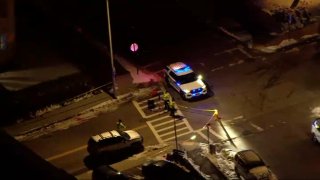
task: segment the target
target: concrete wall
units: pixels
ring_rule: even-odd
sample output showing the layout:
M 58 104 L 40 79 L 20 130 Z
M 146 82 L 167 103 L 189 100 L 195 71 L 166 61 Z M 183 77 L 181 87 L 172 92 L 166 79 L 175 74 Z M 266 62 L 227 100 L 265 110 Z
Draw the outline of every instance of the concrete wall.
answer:
M 5 48 L 1 48 L 0 51 L 0 67 L 8 63 L 13 54 L 14 49 L 15 35 L 15 25 L 14 6 L 14 0 L 0 0 L 0 11 L 2 12 L 0 15 L 0 36 L 5 36 L 7 41 L 6 46 Z

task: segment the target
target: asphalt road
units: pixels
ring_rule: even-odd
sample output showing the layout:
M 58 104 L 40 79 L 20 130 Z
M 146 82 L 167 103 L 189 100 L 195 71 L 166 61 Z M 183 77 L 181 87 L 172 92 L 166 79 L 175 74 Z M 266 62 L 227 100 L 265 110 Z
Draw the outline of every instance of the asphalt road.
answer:
M 57 166 L 64 169 L 68 172 L 74 175 L 77 175 L 87 170 L 84 161 L 85 157 L 89 155 L 86 150 L 86 145 L 88 140 L 90 136 L 106 131 L 115 129 L 118 118 L 121 118 L 125 123 L 128 129 L 134 129 L 138 131 L 144 138 L 144 145 L 147 146 L 158 144 L 155 139 L 145 122 L 142 118 L 139 118 L 139 115 L 132 103 L 127 103 L 109 113 L 104 114 L 81 125 L 64 130 L 58 131 L 49 135 L 44 136 L 30 141 L 22 142 L 29 147 L 42 157 Z
M 199 135 L 197 141 L 205 141 L 206 137 L 203 127 L 209 119 L 211 114 L 201 110 L 218 109 L 224 125 L 232 138 L 238 150 L 251 148 L 257 151 L 280 179 L 317 179 L 320 174 L 318 168 L 320 146 L 312 143 L 310 139 L 310 123 L 315 114 L 312 110 L 319 105 L 319 78 L 317 74 L 319 57 L 313 45 L 304 46 L 295 51 L 285 52 L 272 55 L 260 55 L 253 59 L 248 56 L 247 52 L 254 56 L 258 55 L 236 46 L 226 48 L 225 51 L 206 53 L 210 48 L 206 46 L 206 51 L 200 48 L 203 43 L 199 42 L 199 51 L 187 52 L 191 55 L 185 61 L 198 71 L 202 72 L 214 91 L 214 96 L 197 101 L 187 102 L 181 100 L 176 92 L 169 88 L 170 93 L 174 96 L 181 112 L 186 119 L 181 123 L 179 140 L 185 140 L 195 132 Z M 165 115 L 157 115 L 146 121 L 138 110 L 144 108 L 138 101 L 138 108 L 131 103 L 125 104 L 113 112 L 102 115 L 84 124 L 24 143 L 36 152 L 57 166 L 61 167 L 73 174 L 85 172 L 83 160 L 87 154 L 85 150 L 86 142 L 89 136 L 105 130 L 114 129 L 118 118 L 125 120 L 129 129 L 136 128 L 145 138 L 145 146 L 152 145 L 168 141 L 174 141 L 172 134 L 168 132 L 161 134 L 167 127 L 156 129 L 159 125 L 153 123 L 165 119 Z M 210 141 L 215 142 L 225 140 L 226 136 L 217 122 L 211 122 Z M 155 67 L 149 66 L 150 70 L 165 66 L 165 64 L 157 63 Z
M 320 174 L 317 167 L 320 159 L 317 155 L 320 151 L 320 147 L 310 141 L 310 123 L 313 117 L 318 115 L 311 111 L 319 105 L 319 86 L 317 83 L 319 80 L 316 70 L 319 65 L 319 56 L 317 56 L 312 45 L 300 47 L 300 51 L 295 51 L 278 54 L 255 60 L 251 62 L 244 59 L 244 63 L 239 64 L 233 63 L 240 57 L 235 55 L 228 59 L 229 65 L 219 70 L 212 71 L 215 67 L 215 63 L 209 60 L 203 65 L 199 63 L 198 68 L 205 72 L 209 82 L 214 88 L 215 96 L 209 98 L 198 102 L 185 102 L 179 100 L 179 104 L 188 107 L 183 112 L 193 127 L 201 128 L 210 118 L 210 114 L 206 112 L 197 110 L 198 109 L 218 109 L 223 122 L 232 138 L 236 138 L 234 142 L 239 150 L 244 149 L 251 148 L 257 151 L 270 166 L 280 179 L 317 179 Z M 212 129 L 219 134 L 225 137 L 224 133 L 218 124 L 213 121 Z M 222 61 L 227 59 L 218 59 Z

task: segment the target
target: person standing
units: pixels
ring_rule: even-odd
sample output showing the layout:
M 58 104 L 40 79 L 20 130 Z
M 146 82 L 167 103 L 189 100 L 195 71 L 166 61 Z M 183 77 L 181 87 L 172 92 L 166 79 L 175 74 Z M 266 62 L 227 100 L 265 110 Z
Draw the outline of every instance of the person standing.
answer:
M 169 104 L 170 116 L 175 117 L 176 108 L 176 104 L 174 98 L 171 98 L 170 102 L 169 100 Z
M 120 132 L 124 131 L 126 128 L 126 127 L 120 118 L 117 123 L 117 130 Z
M 169 110 L 169 104 L 170 98 L 171 98 L 169 93 L 167 92 L 169 91 L 165 91 L 163 94 L 163 97 L 162 98 L 164 102 L 164 110 L 167 111 Z

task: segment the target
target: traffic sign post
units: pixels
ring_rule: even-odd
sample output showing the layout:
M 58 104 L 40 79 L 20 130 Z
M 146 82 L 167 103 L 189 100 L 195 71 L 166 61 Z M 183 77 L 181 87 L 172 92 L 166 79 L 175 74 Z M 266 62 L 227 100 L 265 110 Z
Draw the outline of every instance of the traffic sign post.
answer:
M 131 43 L 130 46 L 130 51 L 132 52 L 134 60 L 135 60 L 137 55 L 138 55 L 139 46 L 138 45 L 135 41 L 134 43 Z M 139 68 L 137 65 L 137 74 L 139 74 Z
M 137 52 L 139 48 L 138 44 L 136 43 L 132 43 L 130 46 L 130 48 L 131 52 L 136 53 L 137 53 Z

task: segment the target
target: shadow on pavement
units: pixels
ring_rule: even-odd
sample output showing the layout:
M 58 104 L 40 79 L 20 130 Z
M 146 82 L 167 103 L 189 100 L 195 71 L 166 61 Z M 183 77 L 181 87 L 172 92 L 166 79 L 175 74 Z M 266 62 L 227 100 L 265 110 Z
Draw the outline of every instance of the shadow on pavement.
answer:
M 144 151 L 144 147 L 135 148 L 129 147 L 131 148 L 126 148 L 113 152 L 109 152 L 96 155 L 89 155 L 85 157 L 83 161 L 84 161 L 85 166 L 89 169 L 94 169 L 102 165 L 110 165 L 124 160 L 127 159 L 135 154 L 137 154 Z

